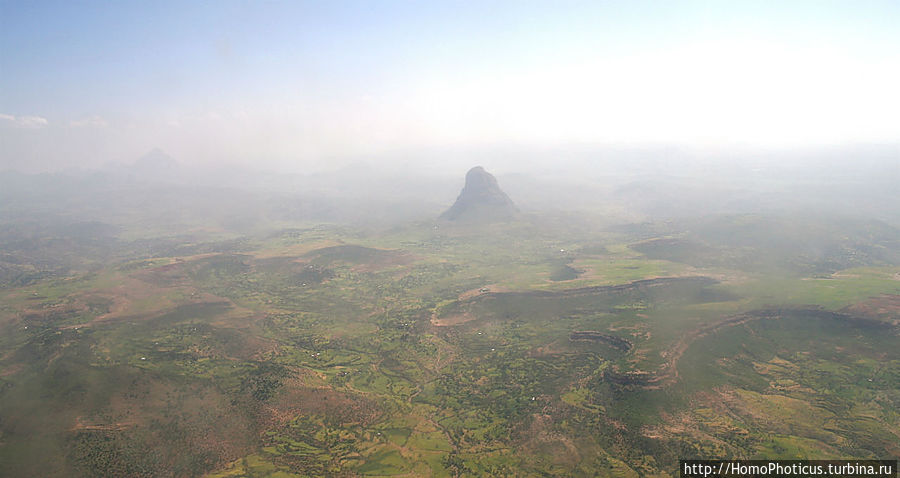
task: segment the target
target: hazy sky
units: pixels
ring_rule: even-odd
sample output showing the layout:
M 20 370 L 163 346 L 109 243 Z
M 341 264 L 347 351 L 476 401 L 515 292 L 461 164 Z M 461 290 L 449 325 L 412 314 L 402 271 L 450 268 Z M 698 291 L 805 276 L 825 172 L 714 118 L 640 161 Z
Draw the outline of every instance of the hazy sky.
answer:
M 488 1 L 452 2 L 323 1 L 319 2 L 0 1 L 0 168 L 40 169 L 99 165 L 108 161 L 131 161 L 157 146 L 183 161 L 259 162 L 278 166 L 315 165 L 324 158 L 502 145 L 545 146 L 573 144 L 675 144 L 693 147 L 817 147 L 848 143 L 895 143 L 900 137 L 900 1 L 855 1 L 563 2 Z

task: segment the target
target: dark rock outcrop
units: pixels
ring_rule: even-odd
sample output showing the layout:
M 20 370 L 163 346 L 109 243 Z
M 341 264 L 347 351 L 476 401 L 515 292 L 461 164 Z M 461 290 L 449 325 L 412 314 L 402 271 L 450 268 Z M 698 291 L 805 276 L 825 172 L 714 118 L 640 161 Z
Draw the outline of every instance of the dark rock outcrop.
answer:
M 506 193 L 501 190 L 495 177 L 479 166 L 468 171 L 465 185 L 453 206 L 439 217 L 443 220 L 465 222 L 488 222 L 508 220 L 516 216 L 518 210 Z
M 629 341 L 623 338 L 612 335 L 594 331 L 573 331 L 570 335 L 570 341 L 580 341 L 599 342 L 604 343 L 614 348 L 627 353 L 633 348 L 633 344 Z

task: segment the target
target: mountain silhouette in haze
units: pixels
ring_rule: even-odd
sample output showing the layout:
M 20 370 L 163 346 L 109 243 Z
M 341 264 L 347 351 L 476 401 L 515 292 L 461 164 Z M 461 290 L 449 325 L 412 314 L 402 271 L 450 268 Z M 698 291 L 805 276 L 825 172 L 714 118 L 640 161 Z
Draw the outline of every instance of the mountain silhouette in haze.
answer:
M 164 151 L 158 148 L 154 148 L 131 164 L 125 167 L 123 171 L 128 175 L 136 179 L 147 181 L 163 181 L 167 182 L 178 178 L 183 172 L 180 164 Z
M 439 219 L 448 221 L 467 222 L 490 222 L 507 220 L 516 216 L 519 211 L 507 194 L 501 190 L 495 177 L 478 165 L 467 172 L 465 185 L 453 206 L 442 214 Z

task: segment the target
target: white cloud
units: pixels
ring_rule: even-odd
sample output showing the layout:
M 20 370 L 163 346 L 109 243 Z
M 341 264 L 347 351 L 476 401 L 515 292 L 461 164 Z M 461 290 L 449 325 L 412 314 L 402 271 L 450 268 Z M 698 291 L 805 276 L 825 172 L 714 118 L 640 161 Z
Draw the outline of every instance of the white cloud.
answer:
M 414 138 L 440 144 L 515 142 L 679 143 L 698 147 L 739 144 L 773 147 L 823 146 L 859 142 L 893 142 L 900 139 L 900 126 L 895 117 L 900 105 L 898 56 L 890 60 L 856 56 L 831 46 L 787 45 L 756 40 L 704 41 L 623 55 L 602 54 L 510 67 L 502 65 L 474 72 L 442 72 L 402 92 L 371 116 L 374 124 L 389 128 L 393 120 L 402 142 Z M 364 134 L 376 128 L 359 128 Z
M 47 119 L 39 116 L 17 116 L 6 114 L 0 114 L 0 125 L 22 128 L 43 128 L 49 124 Z
M 95 115 L 76 120 L 70 121 L 69 126 L 77 128 L 87 127 L 94 128 L 103 128 L 109 125 L 107 121 L 103 118 L 99 116 Z

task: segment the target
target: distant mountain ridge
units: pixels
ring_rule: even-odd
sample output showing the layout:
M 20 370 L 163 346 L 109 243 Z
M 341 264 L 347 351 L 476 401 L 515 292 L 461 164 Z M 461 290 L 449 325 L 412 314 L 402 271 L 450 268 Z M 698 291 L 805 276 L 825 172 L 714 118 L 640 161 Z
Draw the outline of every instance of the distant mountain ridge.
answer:
M 518 209 L 506 193 L 502 191 L 495 177 L 486 171 L 479 165 L 467 171 L 465 185 L 453 206 L 442 214 L 439 219 L 448 221 L 471 222 L 491 222 L 511 219 L 518 214 Z

